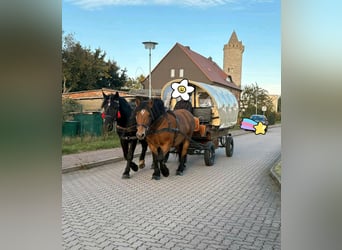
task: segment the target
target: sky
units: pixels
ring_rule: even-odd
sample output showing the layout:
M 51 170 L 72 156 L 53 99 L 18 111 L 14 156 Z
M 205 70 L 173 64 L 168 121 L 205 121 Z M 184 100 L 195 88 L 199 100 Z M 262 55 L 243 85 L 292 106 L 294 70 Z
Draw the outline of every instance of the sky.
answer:
M 147 76 L 149 72 L 149 55 L 142 42 L 147 41 L 153 41 L 159 43 L 151 53 L 151 64 L 152 70 L 161 61 L 177 42 L 188 47 L 205 57 L 211 57 L 222 69 L 223 65 L 223 46 L 227 43 L 233 31 L 237 34 L 238 40 L 242 41 L 245 48 L 242 61 L 242 88 L 247 85 L 255 84 L 273 94 L 281 95 L 281 19 L 280 0 L 152 0 L 148 1 L 138 0 L 62 0 L 62 29 L 64 34 L 73 34 L 76 41 L 80 42 L 82 46 L 94 50 L 99 48 L 106 53 L 106 59 L 115 61 L 121 69 L 126 69 L 129 77 L 135 78 L 141 75 Z

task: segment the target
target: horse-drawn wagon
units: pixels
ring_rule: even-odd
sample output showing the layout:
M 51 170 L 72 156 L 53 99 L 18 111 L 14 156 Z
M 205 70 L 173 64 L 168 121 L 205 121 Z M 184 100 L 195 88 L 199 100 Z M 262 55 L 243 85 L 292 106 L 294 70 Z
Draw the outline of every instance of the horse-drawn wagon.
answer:
M 219 147 L 224 147 L 227 158 L 233 156 L 234 144 L 233 139 L 229 130 L 235 126 L 237 122 L 238 112 L 238 103 L 234 95 L 226 88 L 215 85 L 184 79 L 176 79 L 165 84 L 161 92 L 161 98 L 164 102 L 165 107 L 172 110 L 187 103 L 184 107 L 191 105 L 191 111 L 195 118 L 196 124 L 187 153 L 191 155 L 204 155 L 204 161 L 207 166 L 213 165 L 215 160 L 215 150 Z

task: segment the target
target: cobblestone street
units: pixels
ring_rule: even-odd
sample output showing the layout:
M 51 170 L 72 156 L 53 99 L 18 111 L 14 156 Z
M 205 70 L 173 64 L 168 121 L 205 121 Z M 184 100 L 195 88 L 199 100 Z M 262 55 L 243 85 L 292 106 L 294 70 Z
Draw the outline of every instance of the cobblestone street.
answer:
M 233 158 L 226 157 L 224 148 L 217 149 L 215 165 L 211 167 L 205 166 L 202 155 L 188 155 L 187 168 L 183 176 L 176 176 L 177 161 L 174 155 L 170 155 L 167 165 L 170 170 L 170 176 L 157 181 L 151 179 L 152 171 L 149 167 L 151 163 L 151 155 L 146 156 L 147 163 L 145 169 L 131 173 L 131 179 L 120 179 L 126 162 L 122 161 L 90 169 L 62 174 L 63 199 L 62 208 L 62 233 L 64 249 L 231 249 L 280 249 L 281 206 L 280 189 L 269 175 L 270 167 L 280 159 L 281 151 L 281 126 L 269 130 L 266 135 L 245 134 L 234 138 L 235 148 Z

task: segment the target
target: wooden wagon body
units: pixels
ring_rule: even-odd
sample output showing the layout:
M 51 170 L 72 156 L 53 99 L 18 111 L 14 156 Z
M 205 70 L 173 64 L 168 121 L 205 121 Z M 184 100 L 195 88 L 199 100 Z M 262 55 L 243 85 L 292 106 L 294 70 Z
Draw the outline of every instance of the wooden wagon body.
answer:
M 234 145 L 233 139 L 229 131 L 232 128 L 237 124 L 238 114 L 238 103 L 234 95 L 226 88 L 211 84 L 188 80 L 188 85 L 193 87 L 194 91 L 190 93 L 189 98 L 193 108 L 192 112 L 196 120 L 196 128 L 191 139 L 191 144 L 188 150 L 188 154 L 199 154 L 204 155 L 204 160 L 206 165 L 209 166 L 213 165 L 215 160 L 215 150 L 219 147 L 225 147 L 227 157 L 231 157 L 233 155 Z M 177 102 L 181 98 L 173 98 L 172 95 L 173 91 L 172 84 L 183 81 L 181 79 L 176 79 L 165 84 L 162 89 L 161 93 L 161 97 L 166 107 L 173 110 Z

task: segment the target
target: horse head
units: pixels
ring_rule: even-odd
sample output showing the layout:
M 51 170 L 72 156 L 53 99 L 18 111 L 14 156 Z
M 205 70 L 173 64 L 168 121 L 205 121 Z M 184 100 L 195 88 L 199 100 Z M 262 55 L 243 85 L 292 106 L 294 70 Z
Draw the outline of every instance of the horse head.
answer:
M 141 101 L 140 99 L 136 99 L 136 104 L 135 115 L 137 126 L 137 131 L 136 135 L 139 140 L 145 139 L 146 135 L 147 135 L 148 131 L 152 125 L 157 123 L 154 123 L 166 114 L 165 109 L 163 101 L 160 99 L 154 98 L 156 99 L 150 99 L 146 101 Z
M 103 102 L 101 106 L 102 109 L 103 107 L 103 114 L 102 116 L 104 120 L 103 127 L 104 125 L 104 131 L 109 132 L 113 130 L 113 126 L 114 122 L 116 122 L 119 117 L 120 119 L 120 114 L 119 110 L 120 108 L 119 95 L 117 91 L 116 94 L 114 94 L 106 95 L 103 91 Z
M 153 106 L 153 100 L 149 99 L 148 101 L 141 101 L 140 99 L 136 99 L 136 108 L 135 112 L 136 116 L 137 130 L 136 135 L 139 140 L 141 140 L 145 139 L 148 130 L 152 122 L 154 117 L 153 116 L 152 110 Z

